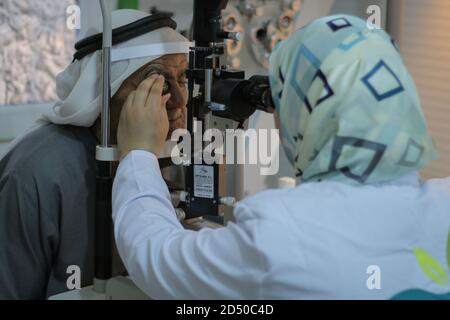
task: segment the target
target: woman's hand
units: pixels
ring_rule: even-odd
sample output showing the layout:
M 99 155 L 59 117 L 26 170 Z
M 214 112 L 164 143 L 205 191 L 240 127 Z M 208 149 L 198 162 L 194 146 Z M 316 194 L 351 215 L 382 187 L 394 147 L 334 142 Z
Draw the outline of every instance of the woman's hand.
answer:
M 162 96 L 164 77 L 159 75 L 153 75 L 141 83 L 136 90 L 131 92 L 126 101 L 122 109 L 118 127 L 118 134 L 117 138 L 119 155 L 121 160 L 132 150 L 144 150 L 149 151 L 158 156 L 159 156 L 165 142 L 169 128 L 169 121 L 165 105 L 170 98 L 170 94 Z

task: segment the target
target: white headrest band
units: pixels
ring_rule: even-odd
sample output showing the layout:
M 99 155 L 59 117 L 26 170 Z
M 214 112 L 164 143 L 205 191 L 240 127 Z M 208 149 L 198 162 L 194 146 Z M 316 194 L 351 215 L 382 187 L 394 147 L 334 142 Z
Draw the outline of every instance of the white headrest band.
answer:
M 168 54 L 185 53 L 189 53 L 189 48 L 193 46 L 193 42 L 169 42 L 167 43 L 160 43 L 145 45 L 131 47 L 112 49 L 111 58 L 112 62 L 123 60 L 133 59 L 145 57 L 156 56 Z

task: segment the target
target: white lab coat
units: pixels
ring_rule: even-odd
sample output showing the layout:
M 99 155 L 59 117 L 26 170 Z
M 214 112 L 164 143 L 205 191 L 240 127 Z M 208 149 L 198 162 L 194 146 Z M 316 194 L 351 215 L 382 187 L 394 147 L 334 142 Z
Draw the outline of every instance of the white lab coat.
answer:
M 268 190 L 247 198 L 237 204 L 234 211 L 236 222 L 216 230 L 189 231 L 184 229 L 176 219 L 167 188 L 161 176 L 156 157 L 149 152 L 133 151 L 119 165 L 113 189 L 113 216 L 118 250 L 132 279 L 145 292 L 153 298 L 200 299 L 243 299 L 387 299 L 404 290 L 421 289 L 436 293 L 450 292 L 450 285 L 439 285 L 423 272 L 413 252 L 415 248 L 425 249 L 447 272 L 446 249 L 450 223 L 450 179 L 436 180 L 422 183 L 416 173 L 390 183 L 355 187 L 335 182 L 306 183 L 292 189 Z

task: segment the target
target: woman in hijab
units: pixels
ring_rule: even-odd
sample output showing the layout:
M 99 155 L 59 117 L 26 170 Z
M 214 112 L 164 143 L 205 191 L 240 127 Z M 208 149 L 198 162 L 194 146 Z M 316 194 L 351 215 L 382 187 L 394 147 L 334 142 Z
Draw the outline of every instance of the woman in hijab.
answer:
M 245 199 L 237 204 L 234 211 L 236 221 L 221 229 L 196 232 L 183 230 L 174 213 L 167 188 L 161 178 L 156 157 L 160 151 L 167 128 L 167 119 L 160 96 L 162 80 L 154 77 L 142 83 L 135 93 L 130 95 L 122 111 L 118 134 L 119 150 L 122 160 L 117 173 L 113 191 L 113 216 L 118 249 L 131 276 L 140 288 L 153 298 L 308 299 L 387 299 L 411 289 L 422 290 L 437 294 L 449 293 L 450 243 L 450 179 L 423 181 L 417 173 L 436 157 L 436 152 L 428 132 L 415 85 L 401 58 L 393 40 L 382 30 L 367 28 L 366 22 L 351 16 L 341 15 L 318 19 L 279 44 L 270 59 L 270 82 L 282 144 L 297 173 L 298 186 L 291 189 L 268 190 Z

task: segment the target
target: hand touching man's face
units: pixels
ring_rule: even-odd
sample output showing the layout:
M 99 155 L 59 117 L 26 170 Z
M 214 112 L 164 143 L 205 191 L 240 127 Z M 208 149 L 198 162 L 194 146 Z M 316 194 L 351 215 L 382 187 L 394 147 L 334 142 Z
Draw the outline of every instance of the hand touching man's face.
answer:
M 180 128 L 186 128 L 187 101 L 188 99 L 187 85 L 186 70 L 188 68 L 186 55 L 182 54 L 175 54 L 173 55 L 166 55 L 157 60 L 153 61 L 146 69 L 144 73 L 150 69 L 154 69 L 158 70 L 160 74 L 164 76 L 165 80 L 169 85 L 169 91 L 165 93 L 169 93 L 172 95 L 166 104 L 167 113 L 169 120 L 169 130 L 167 139 L 169 139 L 173 131 Z
M 156 71 L 164 76 L 169 85 L 170 100 L 166 104 L 167 112 L 169 120 L 169 131 L 167 137 L 168 140 L 174 130 L 180 128 L 186 128 L 187 101 L 188 99 L 187 84 L 187 80 L 185 72 L 188 66 L 187 58 L 186 54 L 169 54 L 161 57 L 143 66 L 122 83 L 121 87 L 111 99 L 110 122 L 111 120 L 111 143 L 116 144 L 117 129 L 122 107 L 130 93 L 138 88 L 140 83 L 151 76 Z M 95 130 L 99 137 L 100 129 L 100 121 L 98 120 L 95 125 Z

